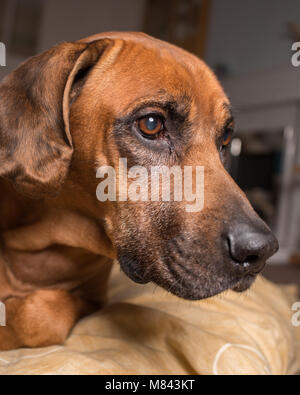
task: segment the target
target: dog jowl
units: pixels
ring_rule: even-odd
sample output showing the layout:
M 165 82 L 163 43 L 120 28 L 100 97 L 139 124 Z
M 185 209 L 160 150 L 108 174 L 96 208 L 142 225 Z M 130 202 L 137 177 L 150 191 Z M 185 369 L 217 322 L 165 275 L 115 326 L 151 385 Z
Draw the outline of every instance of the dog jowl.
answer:
M 95 309 L 103 302 L 111 264 L 117 257 L 124 272 L 134 281 L 142 283 L 153 282 L 178 296 L 188 299 L 206 298 L 228 289 L 243 291 L 249 287 L 268 259 L 278 248 L 277 241 L 267 226 L 256 214 L 245 196 L 226 171 L 226 160 L 233 131 L 233 118 L 229 101 L 212 71 L 197 57 L 179 48 L 140 33 L 119 33 L 99 34 L 74 43 L 63 43 L 25 62 L 0 82 L 0 221 L 1 243 L 0 266 L 0 300 L 7 300 L 7 326 L 0 329 L 6 335 L 0 336 L 0 349 L 55 344 L 63 341 L 77 320 Z M 183 173 L 186 168 L 203 169 L 205 199 L 199 198 L 197 210 L 186 210 L 193 203 L 184 192 L 181 199 L 116 199 L 99 201 L 95 194 L 100 181 L 96 177 L 97 169 L 106 166 L 118 171 L 121 158 L 125 158 L 129 169 L 145 169 L 148 175 L 152 167 L 182 169 L 184 187 L 188 173 Z M 129 176 L 127 183 L 128 193 L 136 180 Z M 10 320 L 16 308 L 21 312 L 19 318 Z M 61 321 L 54 315 L 59 301 Z M 120 183 L 116 181 L 116 196 L 120 196 Z M 194 182 L 197 177 L 192 171 L 189 177 Z

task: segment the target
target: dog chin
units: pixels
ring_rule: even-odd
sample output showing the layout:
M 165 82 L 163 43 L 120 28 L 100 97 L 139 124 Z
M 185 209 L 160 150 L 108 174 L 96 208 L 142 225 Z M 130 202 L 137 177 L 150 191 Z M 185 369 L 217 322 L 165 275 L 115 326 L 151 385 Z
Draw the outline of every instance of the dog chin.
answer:
M 243 292 L 250 288 L 255 280 L 256 276 L 250 275 L 238 279 L 228 278 L 219 275 L 214 279 L 213 274 L 211 281 L 203 279 L 197 281 L 197 276 L 193 278 L 183 276 L 180 278 L 176 276 L 171 276 L 169 272 L 166 276 L 166 271 L 157 272 L 152 276 L 146 276 L 143 263 L 128 254 L 120 254 L 118 258 L 122 271 L 134 282 L 140 284 L 145 284 L 152 282 L 176 296 L 188 300 L 199 300 L 209 298 L 230 289 L 236 292 Z
M 243 292 L 247 290 L 251 287 L 255 280 L 257 276 L 249 275 L 246 276 L 238 281 L 234 287 L 232 287 L 232 291 L 240 293 Z
M 240 293 L 245 291 L 249 289 L 255 280 L 257 276 L 250 276 L 237 280 L 225 280 L 217 286 L 212 286 L 211 288 L 203 287 L 203 284 L 195 284 L 191 287 L 183 286 L 177 282 L 176 282 L 169 286 L 160 279 L 156 278 L 153 282 L 165 289 L 174 295 L 183 299 L 194 301 L 210 298 L 217 295 L 229 290 Z

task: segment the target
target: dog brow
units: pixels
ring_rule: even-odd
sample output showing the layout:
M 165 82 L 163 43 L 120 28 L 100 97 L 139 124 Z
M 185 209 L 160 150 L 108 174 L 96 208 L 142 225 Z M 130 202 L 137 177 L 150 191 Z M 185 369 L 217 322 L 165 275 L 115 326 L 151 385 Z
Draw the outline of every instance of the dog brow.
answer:
M 186 119 L 190 110 L 190 101 L 186 97 L 182 97 L 181 100 L 177 100 L 173 97 L 168 97 L 164 98 L 152 98 L 154 99 L 149 98 L 145 99 L 135 106 L 130 112 L 129 117 L 128 115 L 120 120 L 127 120 L 131 121 L 137 113 L 145 108 L 150 107 L 159 107 L 165 110 L 175 114 L 183 120 Z
M 223 107 L 227 114 L 226 121 L 225 120 L 226 125 L 227 125 L 234 121 L 234 117 L 233 110 L 232 106 L 228 103 L 224 103 L 223 106 Z

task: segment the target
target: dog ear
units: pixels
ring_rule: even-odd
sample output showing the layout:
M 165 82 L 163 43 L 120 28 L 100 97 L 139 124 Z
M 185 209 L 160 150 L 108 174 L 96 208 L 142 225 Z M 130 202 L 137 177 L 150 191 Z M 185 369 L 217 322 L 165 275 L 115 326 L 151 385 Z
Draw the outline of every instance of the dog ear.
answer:
M 107 47 L 111 44 L 111 40 L 104 39 L 88 43 L 79 42 L 71 43 L 63 43 L 37 56 L 31 58 L 1 81 L 0 88 L 0 176 L 12 180 L 14 186 L 20 193 L 39 198 L 57 192 L 62 184 L 67 174 L 73 151 L 72 140 L 69 128 L 69 109 L 73 85 L 77 85 L 75 90 L 81 89 L 79 81 L 98 60 Z

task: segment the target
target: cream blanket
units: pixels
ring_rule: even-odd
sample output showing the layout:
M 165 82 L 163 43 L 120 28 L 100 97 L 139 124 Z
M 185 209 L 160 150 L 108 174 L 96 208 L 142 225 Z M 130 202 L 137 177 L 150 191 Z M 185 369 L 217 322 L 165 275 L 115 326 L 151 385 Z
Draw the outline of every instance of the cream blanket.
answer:
M 262 278 L 258 279 L 252 289 L 242 294 L 237 294 L 231 291 L 207 300 L 195 302 L 184 301 L 151 284 L 145 286 L 134 284 L 124 276 L 116 265 L 111 281 L 108 306 L 78 323 L 65 345 L 33 350 L 26 349 L 0 353 L 0 374 L 238 374 L 295 374 L 300 371 L 300 337 L 295 328 L 291 325 L 292 301 L 285 291 Z

